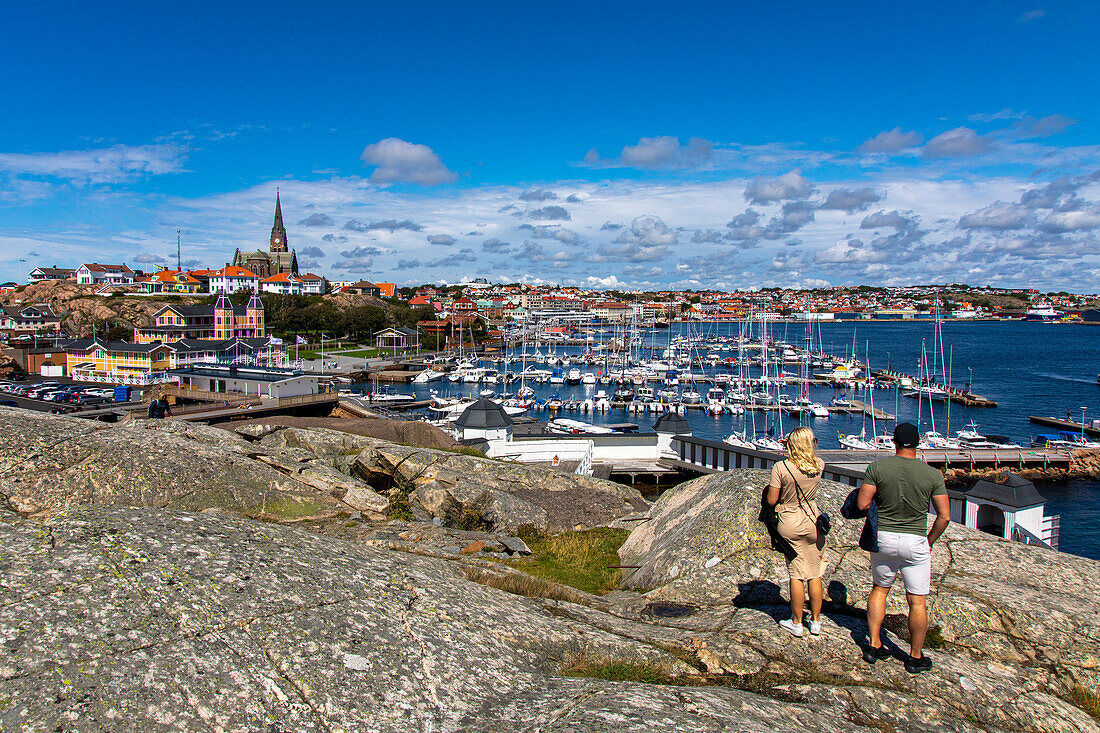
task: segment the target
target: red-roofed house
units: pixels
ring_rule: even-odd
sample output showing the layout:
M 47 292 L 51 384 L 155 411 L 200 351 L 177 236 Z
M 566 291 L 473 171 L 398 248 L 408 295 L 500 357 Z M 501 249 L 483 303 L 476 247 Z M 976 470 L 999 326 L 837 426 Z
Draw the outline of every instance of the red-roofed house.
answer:
M 225 293 L 230 294 L 246 290 L 259 293 L 259 278 L 249 270 L 236 266 L 228 265 L 224 268 L 211 272 L 209 280 L 209 293 Z
M 454 315 L 459 316 L 471 314 L 477 312 L 477 305 L 475 301 L 465 297 L 461 297 L 452 302 L 451 311 Z
M 199 293 L 202 289 L 202 284 L 200 280 L 194 277 L 190 273 L 182 271 L 165 269 L 139 280 L 141 291 L 147 293 Z
M 313 294 L 322 295 L 325 291 L 325 279 L 317 274 L 310 273 L 296 277 L 302 286 L 302 292 L 305 294 Z
M 296 278 L 288 273 L 279 273 L 260 280 L 260 291 L 286 295 L 298 295 L 303 293 L 302 283 Z

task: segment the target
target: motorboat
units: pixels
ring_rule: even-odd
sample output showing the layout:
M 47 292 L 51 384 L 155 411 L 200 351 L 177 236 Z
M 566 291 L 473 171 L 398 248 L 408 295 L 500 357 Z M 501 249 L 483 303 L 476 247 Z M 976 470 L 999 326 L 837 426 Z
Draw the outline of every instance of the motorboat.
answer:
M 681 400 L 685 405 L 695 405 L 702 404 L 703 400 L 703 396 L 698 392 L 693 389 L 682 393 Z
M 399 393 L 392 387 L 388 386 L 382 386 L 367 394 L 368 401 L 372 403 L 393 404 L 401 404 L 415 401 L 415 395 Z
M 577 435 L 582 434 L 610 434 L 615 431 L 611 428 L 591 424 L 582 421 L 565 418 L 555 418 L 548 421 L 547 428 L 549 432 L 557 434 Z
M 571 368 L 568 372 L 565 378 L 565 384 L 575 385 L 580 384 L 582 378 L 582 374 L 580 370 L 576 368 Z
M 924 449 L 943 449 L 950 450 L 959 449 L 962 447 L 959 441 L 954 439 L 949 438 L 936 431 L 925 431 L 917 447 Z
M 445 371 L 438 371 L 431 367 L 430 367 L 418 373 L 413 379 L 412 382 L 416 384 L 424 384 L 442 380 L 445 375 Z

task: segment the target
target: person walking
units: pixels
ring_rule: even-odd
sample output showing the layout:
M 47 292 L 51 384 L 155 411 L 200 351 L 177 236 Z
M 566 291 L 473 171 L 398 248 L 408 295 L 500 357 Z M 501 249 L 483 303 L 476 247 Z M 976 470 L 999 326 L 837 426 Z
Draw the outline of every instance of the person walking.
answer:
M 148 417 L 151 419 L 161 419 L 172 415 L 169 403 L 165 397 L 161 396 L 151 400 L 148 410 Z
M 785 441 L 789 458 L 778 463 L 772 469 L 767 501 L 775 507 L 779 522 L 779 533 L 795 548 L 795 557 L 788 562 L 791 617 L 780 621 L 780 626 L 796 637 L 803 636 L 806 586 L 809 592 L 811 620 L 809 626 L 811 634 L 818 635 L 821 631 L 820 615 L 823 601 L 823 589 L 821 579 L 825 567 L 824 534 L 818 532 L 817 523 L 818 512 L 817 494 L 824 463 L 815 453 L 816 438 L 808 427 L 798 427 L 793 430 Z
M 908 619 L 910 650 L 904 661 L 905 670 L 914 674 L 932 669 L 932 661 L 922 652 L 928 625 L 926 598 L 930 591 L 932 547 L 950 522 L 950 506 L 942 473 L 916 458 L 919 430 L 910 423 L 899 423 L 892 434 L 896 455 L 873 462 L 868 467 L 859 490 L 857 505 L 860 510 L 867 511 L 873 502 L 876 506 L 878 519 L 878 552 L 871 553 L 872 588 L 868 601 L 869 647 L 864 650 L 863 657 L 870 665 L 891 655 L 882 645 L 881 633 L 889 592 L 898 574 L 902 576 L 909 610 Z M 926 526 L 930 501 L 937 515 L 930 531 Z

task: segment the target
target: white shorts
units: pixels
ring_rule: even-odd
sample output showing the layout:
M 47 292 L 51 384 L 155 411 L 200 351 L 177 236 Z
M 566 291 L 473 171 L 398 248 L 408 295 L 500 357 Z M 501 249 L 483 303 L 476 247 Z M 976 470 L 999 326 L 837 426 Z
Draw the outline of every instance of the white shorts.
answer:
M 904 533 L 878 531 L 879 552 L 871 553 L 872 576 L 874 585 L 888 589 L 892 586 L 899 570 L 903 580 L 906 593 L 924 596 L 930 593 L 931 567 L 931 551 L 926 536 Z

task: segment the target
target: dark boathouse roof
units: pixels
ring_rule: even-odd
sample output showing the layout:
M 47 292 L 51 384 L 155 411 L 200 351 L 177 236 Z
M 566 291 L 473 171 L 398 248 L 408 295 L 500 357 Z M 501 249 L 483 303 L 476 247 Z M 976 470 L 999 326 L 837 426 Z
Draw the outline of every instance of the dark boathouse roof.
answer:
M 692 431 L 686 419 L 680 414 L 672 412 L 666 412 L 660 416 L 653 426 L 654 431 L 660 433 L 669 433 L 678 435 L 691 434 Z
M 476 429 L 492 429 L 508 427 L 513 424 L 512 418 L 508 416 L 501 406 L 486 398 L 480 398 L 466 409 L 455 422 L 458 427 Z
M 1029 507 L 1045 503 L 1045 499 L 1035 488 L 1033 483 L 1013 473 L 1005 473 L 992 478 L 980 480 L 969 489 L 961 491 L 949 491 L 950 495 L 956 498 L 966 498 L 979 499 L 994 502 L 1008 507 L 1017 508 Z

